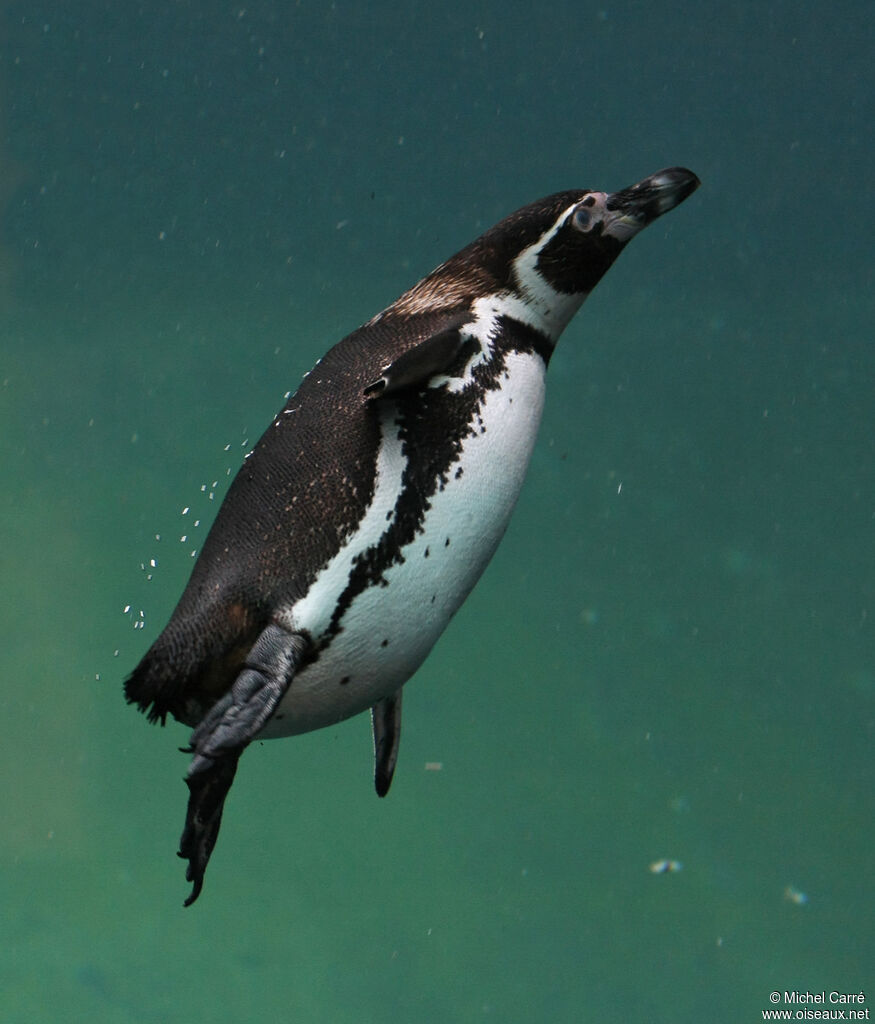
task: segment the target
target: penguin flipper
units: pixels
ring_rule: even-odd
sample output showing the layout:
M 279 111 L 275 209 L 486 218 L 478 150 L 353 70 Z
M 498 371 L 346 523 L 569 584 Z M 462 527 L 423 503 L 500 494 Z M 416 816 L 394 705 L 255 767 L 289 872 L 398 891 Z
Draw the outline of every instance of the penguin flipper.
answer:
M 397 761 L 401 728 L 402 688 L 396 693 L 378 702 L 372 709 L 372 721 L 375 761 L 375 788 L 378 796 L 383 797 L 388 793 Z
M 227 694 L 211 708 L 192 734 L 188 751 L 194 755 L 186 776 L 189 794 L 185 824 L 180 841 L 179 856 L 189 861 L 185 877 L 194 887 L 183 905 L 190 906 L 200 894 L 206 868 L 218 835 L 224 803 L 233 781 L 239 759 L 244 749 L 257 735 L 275 711 L 289 687 L 307 644 L 304 638 L 272 623 L 264 629 L 248 653 L 244 665 Z
M 457 325 L 429 336 L 382 368 L 380 376 L 365 387 L 363 394 L 369 400 L 393 394 L 410 387 L 423 385 L 430 377 L 448 370 L 466 344 L 465 336 Z

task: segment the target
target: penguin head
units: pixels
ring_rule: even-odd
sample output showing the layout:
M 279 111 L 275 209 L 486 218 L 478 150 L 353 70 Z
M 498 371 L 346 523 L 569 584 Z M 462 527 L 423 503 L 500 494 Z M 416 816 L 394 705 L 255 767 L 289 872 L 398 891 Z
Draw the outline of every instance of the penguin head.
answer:
M 699 186 L 699 178 L 684 168 L 671 168 L 656 173 L 629 187 L 614 193 L 591 191 L 560 194 L 573 198 L 528 253 L 523 252 L 517 260 L 517 275 L 525 289 L 524 265 L 533 270 L 557 293 L 585 297 L 595 286 L 628 242 L 642 229 L 679 204 Z
M 478 298 L 491 295 L 514 295 L 521 299 L 547 336 L 555 340 L 576 310 L 633 236 L 662 214 L 674 208 L 696 189 L 700 182 L 693 173 L 680 167 L 656 172 L 635 185 L 614 193 L 579 189 L 550 195 L 512 213 L 433 271 L 370 322 L 396 317 L 469 310 Z

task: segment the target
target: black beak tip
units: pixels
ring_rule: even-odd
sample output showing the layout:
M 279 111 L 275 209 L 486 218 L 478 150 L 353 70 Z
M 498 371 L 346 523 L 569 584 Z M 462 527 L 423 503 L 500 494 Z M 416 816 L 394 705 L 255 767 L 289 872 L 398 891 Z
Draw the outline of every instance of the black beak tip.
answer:
M 701 184 L 700 179 L 691 171 L 682 167 L 674 167 L 661 170 L 649 176 L 638 183 L 611 196 L 608 202 L 608 210 L 620 210 L 625 215 L 638 218 L 642 227 L 651 222 L 663 214 L 675 208 L 693 193 Z
M 666 176 L 668 186 L 675 192 L 678 204 L 685 199 L 700 187 L 701 181 L 695 173 L 686 168 L 676 167 L 661 172 L 653 177 Z

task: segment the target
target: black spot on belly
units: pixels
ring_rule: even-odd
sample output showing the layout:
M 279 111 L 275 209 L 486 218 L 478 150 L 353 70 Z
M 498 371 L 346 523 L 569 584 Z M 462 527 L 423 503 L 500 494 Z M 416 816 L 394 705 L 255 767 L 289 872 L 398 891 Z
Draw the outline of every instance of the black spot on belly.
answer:
M 450 544 L 450 539 L 448 536 L 445 540 L 445 547 L 448 547 Z
M 340 679 L 339 684 L 339 685 L 343 686 L 349 683 L 351 677 L 347 675 Z
M 455 479 L 459 479 L 462 477 L 463 473 L 463 467 L 459 466 L 456 471 L 455 474 Z
M 388 638 L 384 638 L 381 643 L 381 647 L 383 647 L 384 648 L 388 646 L 389 642 Z
M 428 558 L 430 554 L 430 550 L 427 546 L 424 552 L 424 558 Z

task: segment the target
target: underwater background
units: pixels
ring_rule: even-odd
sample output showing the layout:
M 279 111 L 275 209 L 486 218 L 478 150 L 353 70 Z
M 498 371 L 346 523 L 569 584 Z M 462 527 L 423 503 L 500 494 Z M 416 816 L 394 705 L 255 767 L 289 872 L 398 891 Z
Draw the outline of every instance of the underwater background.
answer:
M 20 1 L 0 4 L 0 571 L 2 575 L 0 857 L 0 1022 L 457 1022 L 741 1023 L 758 1021 L 791 991 L 860 993 L 875 1004 L 873 737 L 875 726 L 875 358 L 873 343 L 873 6 L 863 2 L 689 3 L 270 3 Z M 519 507 L 492 565 L 406 692 L 400 763 L 387 800 L 373 795 L 370 725 L 365 717 L 289 740 L 254 744 L 243 759 L 200 901 L 184 911 L 184 864 L 174 856 L 184 816 L 185 727 L 152 728 L 122 697 L 122 681 L 166 622 L 233 472 L 301 377 L 327 348 L 506 213 L 566 187 L 615 190 L 677 163 L 697 172 L 703 188 L 633 242 L 567 330 L 551 363 L 545 419 Z

